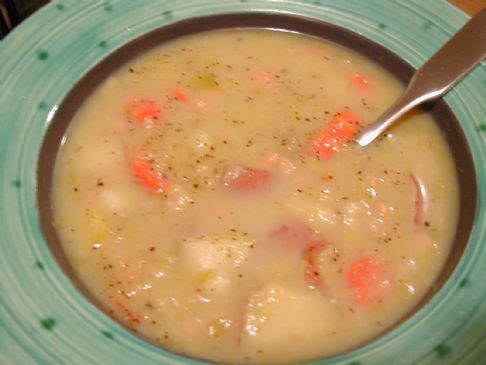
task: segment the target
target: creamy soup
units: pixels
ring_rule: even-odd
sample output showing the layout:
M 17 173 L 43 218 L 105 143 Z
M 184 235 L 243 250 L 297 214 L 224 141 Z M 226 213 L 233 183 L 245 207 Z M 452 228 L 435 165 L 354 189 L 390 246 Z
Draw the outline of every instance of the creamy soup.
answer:
M 133 331 L 171 351 L 215 361 L 257 364 L 300 361 L 330 356 L 355 348 L 385 331 L 410 311 L 430 288 L 448 256 L 458 217 L 458 188 L 454 164 L 444 138 L 429 115 L 418 110 L 365 149 L 352 142 L 358 132 L 396 99 L 404 87 L 381 67 L 338 45 L 301 35 L 267 30 L 226 30 L 199 34 L 172 41 L 134 59 L 110 76 L 88 97 L 71 124 L 56 164 L 53 200 L 56 228 L 70 262 L 80 279 L 111 315 Z

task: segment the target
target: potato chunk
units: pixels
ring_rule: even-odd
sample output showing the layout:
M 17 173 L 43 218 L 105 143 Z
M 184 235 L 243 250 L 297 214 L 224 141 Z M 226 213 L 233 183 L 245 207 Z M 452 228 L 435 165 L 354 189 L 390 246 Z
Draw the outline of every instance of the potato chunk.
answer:
M 333 304 L 321 295 L 278 286 L 267 286 L 255 292 L 250 298 L 246 310 L 241 341 L 241 346 L 249 349 L 250 355 L 259 354 L 265 348 L 265 357 L 269 356 L 276 361 L 289 361 L 316 356 L 323 351 L 322 348 L 328 346 L 324 334 L 332 335 L 338 321 L 338 314 Z M 322 341 L 322 346 L 318 347 L 314 346 L 316 341 Z
M 186 272 L 194 277 L 196 289 L 203 294 L 218 293 L 224 291 L 234 284 L 238 284 L 244 276 L 245 268 L 251 249 L 255 243 L 250 239 L 248 239 L 241 235 L 233 233 L 230 234 L 224 234 L 205 236 L 201 236 L 183 241 L 182 246 L 180 259 L 181 267 L 185 268 Z

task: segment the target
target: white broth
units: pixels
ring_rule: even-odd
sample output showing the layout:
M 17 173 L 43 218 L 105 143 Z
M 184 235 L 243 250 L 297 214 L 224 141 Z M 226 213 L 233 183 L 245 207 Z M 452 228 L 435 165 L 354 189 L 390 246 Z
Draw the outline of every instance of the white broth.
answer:
M 416 110 L 367 149 L 352 142 L 361 128 L 375 119 L 403 91 L 403 86 L 381 67 L 340 46 L 303 35 L 265 30 L 224 30 L 188 36 L 157 47 L 116 71 L 89 96 L 74 118 L 56 162 L 53 192 L 54 223 L 68 258 L 79 278 L 112 316 L 140 335 L 171 351 L 215 361 L 257 364 L 298 361 L 331 356 L 358 346 L 384 332 L 411 310 L 434 283 L 449 253 L 456 227 L 458 207 L 458 182 L 451 154 L 442 135 L 428 113 Z

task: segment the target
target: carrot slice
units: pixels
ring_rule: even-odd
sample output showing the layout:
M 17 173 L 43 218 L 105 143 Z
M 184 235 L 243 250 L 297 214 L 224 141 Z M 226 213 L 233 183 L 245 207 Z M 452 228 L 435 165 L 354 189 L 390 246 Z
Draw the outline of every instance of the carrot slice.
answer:
M 128 109 L 128 116 L 137 122 L 147 128 L 151 128 L 158 124 L 161 113 L 161 108 L 154 100 L 145 98 L 136 98 L 129 104 Z
M 372 86 L 368 78 L 361 74 L 357 73 L 356 72 L 353 76 L 353 84 L 360 90 L 366 93 L 370 93 L 372 90 Z
M 384 288 L 380 285 L 386 280 L 385 269 L 385 265 L 379 260 L 375 258 L 363 258 L 353 263 L 350 268 L 347 275 L 347 280 L 349 285 L 354 291 L 354 296 L 357 302 L 362 305 L 367 305 L 378 302 L 384 297 Z
M 304 275 L 305 280 L 309 285 L 311 287 L 323 292 L 326 287 L 319 268 L 319 256 L 322 251 L 326 248 L 325 242 L 320 240 L 318 241 L 313 241 L 309 243 L 309 247 L 303 254 L 304 259 L 307 261 L 307 264 Z
M 179 101 L 184 102 L 188 101 L 188 95 L 182 90 L 174 87 L 174 88 L 171 89 L 171 93 L 174 98 Z
M 240 165 L 229 165 L 224 170 L 221 181 L 224 186 L 234 191 L 243 192 L 252 192 L 260 190 L 270 182 L 273 177 L 269 171 L 262 169 Z
M 359 131 L 360 127 L 360 123 L 358 117 L 348 109 L 345 109 L 340 112 L 328 123 L 314 142 L 314 148 L 322 158 L 329 158 L 342 149 L 351 142 L 352 142 Z
M 269 71 L 261 70 L 256 70 L 253 74 L 253 80 L 260 84 L 270 84 L 274 82 L 277 78 L 275 74 Z
M 328 51 L 324 48 L 321 46 L 307 46 L 297 50 L 300 57 L 302 55 L 310 58 L 319 59 L 328 59 Z
M 159 193 L 164 193 L 168 191 L 169 185 L 168 180 L 164 176 L 160 170 L 160 167 L 154 163 L 154 161 L 146 156 L 137 156 L 134 160 L 132 165 L 132 169 L 135 176 L 137 180 L 141 185 L 147 189 L 152 192 Z

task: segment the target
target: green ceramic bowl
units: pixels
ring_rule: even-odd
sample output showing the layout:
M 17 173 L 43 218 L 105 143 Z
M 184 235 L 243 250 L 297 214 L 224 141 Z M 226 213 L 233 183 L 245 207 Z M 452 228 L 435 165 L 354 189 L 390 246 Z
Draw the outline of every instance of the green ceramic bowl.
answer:
M 58 119 L 57 110 L 70 91 L 92 68 L 125 44 L 160 27 L 193 17 L 217 14 L 262 12 L 302 16 L 332 23 L 359 33 L 391 50 L 416 68 L 466 21 L 467 17 L 444 1 L 331 1 L 228 1 L 206 0 L 176 1 L 66 1 L 54 2 L 30 18 L 0 44 L 0 173 L 2 177 L 0 191 L 0 364 L 198 364 L 202 362 L 175 355 L 142 340 L 108 317 L 79 292 L 56 259 L 41 231 L 36 189 L 44 183 L 37 180 L 37 165 L 42 143 L 52 121 Z M 480 364 L 486 357 L 486 285 L 482 279 L 486 271 L 486 254 L 481 243 L 486 240 L 485 199 L 480 193 L 477 201 L 478 210 L 467 213 L 476 217 L 468 243 L 452 273 L 438 292 L 410 318 L 379 339 L 359 349 L 334 358 L 315 362 L 329 364 Z M 486 187 L 486 133 L 484 97 L 486 93 L 486 77 L 484 66 L 480 66 L 448 94 L 445 99 L 458 120 L 471 151 L 476 174 L 468 174 L 469 186 L 478 186 L 480 192 Z M 55 161 L 43 160 L 44 169 Z M 465 149 L 458 158 L 467 160 Z M 449 139 L 453 144 L 455 139 L 452 133 Z

